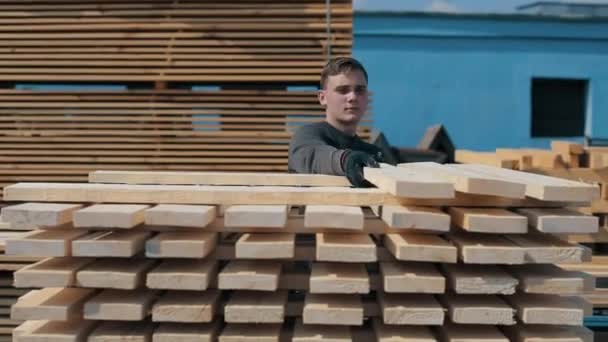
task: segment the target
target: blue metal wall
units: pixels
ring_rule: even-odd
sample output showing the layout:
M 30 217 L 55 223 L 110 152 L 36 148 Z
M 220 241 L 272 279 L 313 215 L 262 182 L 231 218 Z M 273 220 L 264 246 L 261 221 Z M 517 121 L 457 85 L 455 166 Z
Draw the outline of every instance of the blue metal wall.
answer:
M 373 101 L 374 125 L 386 134 L 392 145 L 415 146 L 428 126 L 443 122 L 458 148 L 481 150 L 492 150 L 498 147 L 548 147 L 551 138 L 531 138 L 531 79 L 535 77 L 589 79 L 586 127 L 586 135 L 596 138 L 608 138 L 608 20 L 572 20 L 539 18 L 519 16 L 462 16 L 412 13 L 360 13 L 355 14 L 354 33 L 354 56 L 364 63 L 370 76 L 370 89 L 374 92 Z

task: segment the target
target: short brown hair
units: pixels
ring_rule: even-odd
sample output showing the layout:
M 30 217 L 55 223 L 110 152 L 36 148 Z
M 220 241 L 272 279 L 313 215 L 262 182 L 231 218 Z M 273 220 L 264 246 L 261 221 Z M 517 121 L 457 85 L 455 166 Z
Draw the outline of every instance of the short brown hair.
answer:
M 337 57 L 329 60 L 323 69 L 321 76 L 320 85 L 321 89 L 325 89 L 328 77 L 350 72 L 354 70 L 361 71 L 364 75 L 366 82 L 368 81 L 368 75 L 365 69 L 361 63 L 354 58 L 346 57 Z

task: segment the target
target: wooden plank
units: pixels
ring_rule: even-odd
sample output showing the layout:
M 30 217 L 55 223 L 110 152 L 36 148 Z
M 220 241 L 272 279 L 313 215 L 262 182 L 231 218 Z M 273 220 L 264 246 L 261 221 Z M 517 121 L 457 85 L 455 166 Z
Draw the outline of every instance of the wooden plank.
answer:
M 370 280 L 364 264 L 328 263 L 321 263 L 317 262 L 312 264 L 312 269 L 310 277 L 309 293 L 344 293 L 353 294 L 357 293 L 362 294 L 369 293 L 370 289 Z
M 369 235 L 361 234 L 317 233 L 316 236 L 316 261 L 343 262 L 349 262 L 353 263 L 364 262 L 375 262 L 377 258 L 376 244 L 372 240 Z
M 398 197 L 425 198 L 454 198 L 454 187 L 449 180 L 434 177 L 427 174 L 394 167 L 383 163 L 381 168 L 373 168 L 365 167 L 363 171 L 365 179 L 384 191 Z
M 504 297 L 517 311 L 517 316 L 520 321 L 526 324 L 542 324 L 555 325 L 578 326 L 583 325 L 583 316 L 591 314 L 591 305 L 583 299 L 578 297 L 565 297 L 553 295 L 531 294 L 520 293 L 516 295 Z
M 73 222 L 75 227 L 84 228 L 123 228 L 127 229 L 132 228 L 144 222 L 144 216 L 145 210 L 149 207 L 146 205 L 122 204 L 97 204 L 75 211 L 73 215 Z
M 519 281 L 510 275 L 501 268 L 493 265 L 476 265 L 454 264 L 442 264 L 441 268 L 447 280 L 452 291 L 458 294 L 494 294 L 511 295 L 515 293 Z
M 568 271 L 554 265 L 542 264 L 544 265 L 526 265 L 510 267 L 509 272 L 519 280 L 519 284 L 518 288 L 521 292 L 535 294 L 546 294 L 575 295 L 592 290 L 595 286 L 595 281 L 593 277 L 586 273 L 577 271 Z
M 217 276 L 217 261 L 212 259 L 204 259 L 200 260 L 196 259 L 187 260 L 166 260 L 148 272 L 146 280 L 146 286 L 151 289 L 180 290 L 197 290 L 202 291 L 207 289 Z
M 146 225 L 174 226 L 196 228 L 204 228 L 216 218 L 216 212 L 215 207 L 211 206 L 183 205 L 159 204 L 152 208 L 146 210 L 144 215 Z
M 192 231 L 194 232 L 169 232 L 161 233 L 146 242 L 146 257 L 153 258 L 203 258 L 210 254 L 215 248 L 217 241 L 217 234 L 212 232 Z
M 239 238 L 235 244 L 235 250 L 236 258 L 241 259 L 290 259 L 294 257 L 295 245 L 295 234 L 289 233 L 246 233 Z
M 308 228 L 316 227 L 335 228 L 358 230 L 362 230 L 364 225 L 364 218 L 362 209 L 359 207 L 335 205 L 331 206 L 325 205 L 307 205 L 305 211 L 304 222 L 304 226 Z
M 546 233 L 597 233 L 599 229 L 599 218 L 591 215 L 586 215 L 570 209 L 564 208 L 520 208 L 517 212 L 528 217 L 528 221 L 530 225 L 539 231 Z
M 163 203 L 186 204 L 243 205 L 251 204 L 256 205 L 342 205 L 359 206 L 394 205 L 433 206 L 513 207 L 548 207 L 578 206 L 588 201 L 575 201 L 576 197 L 568 198 L 558 202 L 543 201 L 531 199 L 515 199 L 500 197 L 459 193 L 452 199 L 397 198 L 378 189 L 368 188 L 322 187 L 286 187 L 210 186 L 148 185 L 100 184 L 65 183 L 20 183 L 4 187 L 4 195 L 6 201 L 73 202 L 146 203 L 152 204 Z M 49 164 L 45 164 L 45 168 L 49 169 Z
M 41 230 L 33 231 L 17 239 L 7 239 L 5 242 L 6 246 L 5 253 L 11 255 L 23 255 L 35 257 L 62 257 L 71 255 L 71 242 L 75 239 L 89 233 L 83 230 L 65 229 L 67 230 L 51 230 L 43 231 Z
M 459 324 L 447 324 L 437 330 L 441 341 L 450 342 L 510 342 L 508 338 L 504 336 L 502 332 L 498 328 L 491 326 L 457 325 Z
M 22 288 L 69 287 L 76 285 L 76 272 L 93 262 L 93 259 L 85 258 L 75 258 L 67 257 L 65 258 L 48 258 L 31 265 L 27 265 L 14 273 L 14 286 Z
M 94 171 L 89 173 L 89 183 L 152 184 L 181 185 L 193 184 L 200 185 L 238 185 L 261 186 L 300 186 L 333 187 L 350 187 L 350 184 L 345 177 L 313 174 L 302 174 L 268 173 L 263 174 L 240 172 L 235 173 L 215 172 L 180 172 L 158 171 Z
M 144 250 L 145 244 L 147 240 L 152 234 L 151 232 L 138 230 L 128 230 L 124 231 L 109 231 L 95 232 L 78 238 L 72 241 L 72 256 L 85 257 L 119 257 L 128 258 L 134 256 Z
M 453 263 L 457 261 L 457 248 L 449 242 L 437 236 L 420 234 L 403 233 L 401 234 L 386 234 L 384 238 L 384 243 L 386 247 L 393 255 L 396 259 L 406 261 L 442 262 Z
M 156 299 L 158 295 L 157 291 L 144 290 L 136 291 L 120 290 L 108 289 L 101 292 L 91 299 L 86 302 L 83 311 L 84 319 L 91 320 L 105 320 L 128 321 L 140 321 L 148 316 L 153 303 Z
M 14 226 L 35 227 L 53 227 L 62 225 L 72 221 L 73 212 L 82 206 L 78 204 L 44 203 L 24 203 L 2 208 L 2 220 L 9 223 Z
M 514 318 L 515 310 L 501 299 L 497 296 L 491 295 L 464 295 L 445 294 L 439 298 L 443 305 L 447 308 L 449 317 L 451 322 L 459 324 L 501 325 L 514 325 L 516 322 Z
M 503 332 L 514 342 L 594 342 L 594 332 L 584 327 L 569 327 L 538 325 L 531 325 L 520 324 L 510 327 L 504 327 Z
M 399 262 L 381 262 L 379 265 L 382 278 L 382 288 L 384 292 L 391 293 L 445 293 L 446 280 L 433 264 L 423 263 Z
M 350 327 L 346 326 L 317 325 L 303 324 L 301 320 L 297 320 L 295 324 L 292 340 L 294 342 L 321 342 L 325 341 L 330 342 L 348 342 L 352 341 Z
M 202 292 L 196 291 L 168 291 L 161 296 L 154 304 L 152 308 L 152 322 L 171 322 L 194 323 L 207 323 L 212 321 L 218 309 L 220 296 L 220 292 L 216 290 L 207 290 Z
M 590 260 L 591 256 L 591 250 L 587 247 L 581 245 L 577 245 L 566 242 L 548 234 L 529 234 L 527 235 L 507 235 L 506 238 L 512 241 L 520 247 L 525 253 L 525 259 L 526 263 L 579 263 Z
M 450 230 L 450 216 L 437 208 L 405 206 L 386 205 L 382 207 L 381 219 L 390 227 L 395 228 L 412 229 L 421 231 L 446 232 Z
M 158 325 L 153 334 L 152 338 L 153 342 L 172 342 L 176 341 L 185 342 L 211 342 L 216 341 L 220 330 L 220 320 L 216 320 L 211 323 L 196 324 L 180 323 L 162 323 Z
M 154 326 L 149 322 L 144 321 L 142 322 L 102 322 L 94 329 L 88 337 L 87 342 L 119 342 L 123 341 L 144 342 L 151 340 Z
M 471 208 L 451 207 L 447 210 L 451 216 L 452 222 L 457 226 L 469 232 L 490 233 L 499 233 L 503 234 L 512 233 L 526 233 L 528 230 L 528 222 L 527 218 L 504 209 L 494 208 Z
M 234 205 L 226 209 L 224 213 L 224 225 L 232 227 L 261 227 L 280 228 L 285 227 L 287 221 L 288 207 L 285 205 Z
M 43 321 L 34 320 L 30 321 L 26 321 L 22 323 L 13 330 L 12 334 L 13 338 L 16 342 L 20 341 L 20 337 L 24 335 L 29 334 L 35 330 L 43 326 L 49 322 L 47 321 Z
M 464 263 L 471 264 L 523 264 L 525 261 L 525 249 L 519 246 L 501 236 L 476 233 L 463 233 L 461 234 L 451 234 L 449 238 L 458 248 L 459 257 Z M 505 235 L 506 238 L 511 235 Z
M 396 294 L 378 293 L 378 301 L 382 314 L 384 324 L 395 325 L 442 325 L 444 321 L 444 309 L 432 295 L 424 294 Z
M 472 164 L 480 164 L 497 167 L 511 169 L 519 169 L 519 158 L 515 158 L 511 159 L 507 158 L 502 158 L 497 156 L 495 152 L 481 152 L 458 149 L 455 152 L 455 161 L 459 163 Z
M 220 272 L 218 276 L 218 288 L 225 290 L 247 290 L 270 291 L 276 291 L 278 287 L 280 272 L 281 274 L 281 267 L 280 263 L 272 261 L 261 261 L 235 260 L 228 263 Z
M 94 290 L 74 288 L 47 288 L 40 290 L 34 290 L 23 296 L 11 307 L 11 319 L 16 320 L 40 320 L 63 321 L 68 321 L 80 319 L 84 302 L 94 295 Z
M 287 301 L 287 291 L 281 290 L 274 292 L 265 292 L 235 291 L 226 304 L 224 311 L 224 320 L 228 323 L 253 323 L 260 324 L 283 323 L 285 315 L 285 308 Z
M 590 201 L 599 197 L 599 189 L 597 186 L 546 176 L 504 169 L 474 164 L 463 164 L 456 167 L 465 169 L 514 181 L 524 183 L 526 196 L 548 201 Z
M 308 293 L 306 297 L 302 316 L 304 324 L 335 325 L 363 325 L 363 308 L 361 300 L 359 296 L 346 294 L 312 294 Z
M 281 331 L 281 324 L 227 324 L 222 331 L 219 337 L 219 342 L 279 342 Z
M 424 173 L 433 178 L 452 183 L 455 190 L 466 193 L 496 196 L 512 198 L 524 198 L 525 189 L 525 185 L 515 181 L 503 179 L 505 178 L 480 173 L 470 169 L 464 169 L 456 166 L 459 165 L 444 165 L 431 162 L 423 162 L 421 163 L 409 163 L 399 164 L 399 168 L 403 168 L 415 173 Z
M 126 260 L 118 259 L 100 259 L 86 266 L 77 272 L 76 276 L 77 284 L 82 287 L 120 289 L 131 290 L 141 288 L 145 283 L 146 273 L 156 265 L 156 261 L 146 259 L 135 258 Z
M 51 342 L 68 341 L 83 341 L 96 326 L 96 322 L 83 320 L 77 321 L 34 321 L 41 324 L 36 326 L 30 331 L 25 331 L 19 334 L 18 341 L 21 342 L 36 342 L 47 341 Z

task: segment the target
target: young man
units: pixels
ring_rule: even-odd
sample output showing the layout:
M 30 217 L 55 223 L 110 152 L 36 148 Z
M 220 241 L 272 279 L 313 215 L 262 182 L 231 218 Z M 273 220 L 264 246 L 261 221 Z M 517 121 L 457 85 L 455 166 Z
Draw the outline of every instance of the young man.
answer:
M 306 125 L 297 130 L 293 136 L 289 148 L 289 159 L 288 164 L 290 172 L 326 174 L 346 176 L 354 186 L 362 187 L 371 185 L 363 178 L 363 167 L 378 167 L 378 162 L 381 158 L 381 153 L 377 147 L 364 141 L 356 135 L 356 129 L 367 109 L 368 103 L 368 76 L 363 66 L 356 60 L 352 58 L 336 58 L 329 61 L 324 68 L 321 77 L 318 99 L 321 105 L 325 107 L 326 118 L 324 122 Z

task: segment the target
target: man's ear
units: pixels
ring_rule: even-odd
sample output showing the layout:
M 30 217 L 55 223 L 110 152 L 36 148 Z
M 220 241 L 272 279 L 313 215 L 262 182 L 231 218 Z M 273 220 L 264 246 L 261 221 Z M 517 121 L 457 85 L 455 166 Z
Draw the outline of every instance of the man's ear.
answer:
M 323 106 L 326 106 L 327 103 L 326 98 L 326 91 L 322 89 L 318 91 L 318 99 L 319 103 Z

